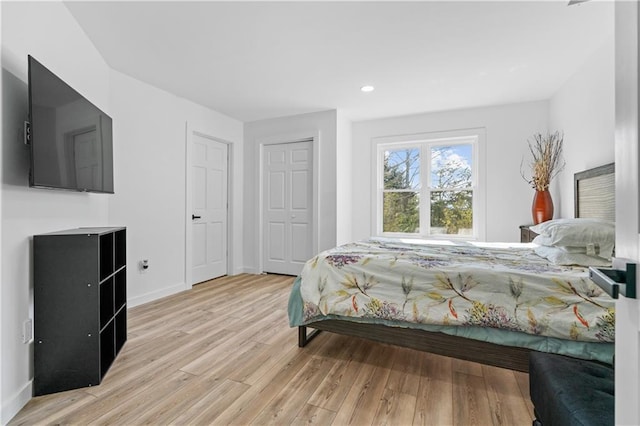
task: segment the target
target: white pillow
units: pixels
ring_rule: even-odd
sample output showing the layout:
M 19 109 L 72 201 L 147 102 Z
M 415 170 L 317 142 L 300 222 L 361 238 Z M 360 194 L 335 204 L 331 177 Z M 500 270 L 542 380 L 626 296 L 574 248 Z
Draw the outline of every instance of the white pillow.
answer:
M 547 221 L 537 225 L 530 227 L 530 230 L 540 235 L 533 239 L 534 243 L 545 246 L 566 247 L 585 247 L 585 252 L 592 252 L 594 246 L 598 245 L 599 249 L 598 256 L 606 259 L 610 259 L 612 255 L 615 243 L 615 227 L 613 222 L 595 219 L 582 219 L 559 219 Z
M 570 253 L 558 247 L 542 246 L 538 246 L 534 248 L 536 254 L 548 260 L 555 265 L 575 265 L 587 267 L 592 266 L 611 266 L 611 262 L 600 257 L 577 253 Z

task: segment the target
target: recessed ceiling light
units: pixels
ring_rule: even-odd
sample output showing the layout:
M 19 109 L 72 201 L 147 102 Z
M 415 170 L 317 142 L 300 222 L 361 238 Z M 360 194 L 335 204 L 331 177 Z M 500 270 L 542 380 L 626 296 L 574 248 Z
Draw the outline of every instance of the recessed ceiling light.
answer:
M 364 85 L 366 86 L 362 86 L 360 90 L 363 92 L 371 92 L 375 90 L 375 88 L 373 86 L 369 85 Z

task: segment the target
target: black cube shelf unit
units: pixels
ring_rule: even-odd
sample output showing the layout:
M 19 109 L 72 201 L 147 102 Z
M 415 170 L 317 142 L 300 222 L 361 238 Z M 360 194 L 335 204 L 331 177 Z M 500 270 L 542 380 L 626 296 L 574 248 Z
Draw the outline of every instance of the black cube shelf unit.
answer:
M 81 228 L 38 235 L 33 238 L 34 264 L 34 394 L 36 396 L 99 384 L 127 339 L 126 284 L 126 227 L 99 227 L 95 228 Z

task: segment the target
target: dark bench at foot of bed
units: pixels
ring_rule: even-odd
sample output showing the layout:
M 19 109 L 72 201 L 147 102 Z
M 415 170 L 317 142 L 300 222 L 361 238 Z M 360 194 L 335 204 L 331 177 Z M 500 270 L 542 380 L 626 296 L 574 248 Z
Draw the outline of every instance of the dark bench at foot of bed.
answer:
M 531 399 L 533 403 L 536 419 L 532 424 L 546 426 L 561 425 L 565 426 L 574 425 L 579 425 L 583 426 L 592 425 L 602 426 L 614 424 L 614 371 L 612 367 L 595 362 L 576 359 L 558 355 L 536 352 L 531 352 L 530 357 L 529 377 Z

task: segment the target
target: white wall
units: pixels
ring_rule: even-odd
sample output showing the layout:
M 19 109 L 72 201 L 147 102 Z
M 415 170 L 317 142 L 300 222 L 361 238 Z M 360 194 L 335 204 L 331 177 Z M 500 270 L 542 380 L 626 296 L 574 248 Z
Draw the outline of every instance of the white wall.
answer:
M 243 156 L 243 126 L 240 122 L 111 70 L 61 2 L 2 2 L 2 148 L 0 152 L 2 176 L 1 196 L 2 220 L 0 307 L 1 322 L 0 335 L 0 423 L 7 423 L 31 397 L 32 361 L 33 343 L 22 344 L 22 321 L 33 317 L 31 235 L 83 226 L 123 225 L 128 227 L 128 297 L 130 306 L 187 288 L 185 281 L 186 122 L 193 129 L 230 143 L 232 153 L 230 202 L 233 215 L 242 218 Z M 28 188 L 29 150 L 22 142 L 22 126 L 28 115 L 27 54 L 31 54 L 114 119 L 114 174 L 115 195 L 91 194 Z M 239 241 L 231 246 L 231 274 L 242 272 L 242 221 L 232 219 L 232 241 Z M 146 274 L 139 274 L 136 263 L 143 258 L 150 259 L 151 266 Z
M 565 169 L 552 184 L 556 195 L 553 202 L 560 207 L 560 217 L 574 217 L 574 173 L 613 162 L 614 157 L 615 102 L 614 41 L 612 36 L 601 46 L 594 53 L 585 63 L 558 91 L 550 100 L 550 131 L 564 131 L 564 157 L 566 161 Z
M 260 272 L 260 248 L 258 243 L 260 239 L 259 212 L 260 214 L 259 197 L 260 184 L 258 172 L 260 168 L 260 144 L 266 141 L 271 142 L 276 141 L 289 142 L 311 137 L 318 137 L 316 151 L 320 157 L 314 163 L 317 167 L 319 191 L 318 221 L 318 233 L 317 246 L 319 251 L 335 246 L 336 242 L 336 168 L 337 114 L 335 110 L 327 111 L 245 123 L 244 132 L 245 149 L 244 174 L 245 187 L 244 198 L 244 262 L 246 272 Z
M 548 118 L 548 101 L 535 102 L 405 116 L 354 123 L 353 130 L 353 159 L 353 239 L 366 238 L 372 234 L 371 211 L 374 207 L 371 200 L 372 184 L 372 139 L 377 137 L 480 128 L 486 129 L 486 164 L 480 165 L 486 169 L 486 240 L 491 241 L 519 241 L 520 235 L 519 225 L 532 223 L 531 206 L 534 192 L 520 176 L 520 163 L 527 150 L 527 141 L 534 133 L 547 131 Z
M 353 193 L 353 179 L 354 172 L 351 168 L 353 159 L 352 138 L 352 122 L 339 111 L 337 111 L 337 130 L 336 155 L 336 244 L 341 245 L 352 241 L 353 211 L 354 206 L 352 201 Z
M 2 152 L 2 260 L 2 272 L 0 289 L 1 321 L 0 347 L 1 353 L 1 423 L 6 423 L 31 397 L 32 358 L 33 344 L 22 344 L 22 322 L 32 316 L 32 288 L 31 237 L 35 234 L 83 226 L 107 226 L 107 207 L 109 196 L 102 194 L 89 194 L 28 188 L 29 150 L 22 143 L 22 126 L 28 115 L 27 82 L 27 54 L 31 54 L 77 90 L 106 112 L 111 113 L 109 102 L 109 68 L 62 3 L 2 2 Z
M 243 123 L 168 93 L 116 71 L 111 71 L 111 108 L 114 125 L 114 140 L 117 144 L 114 150 L 115 164 L 114 176 L 115 194 L 110 198 L 109 219 L 112 224 L 127 226 L 128 301 L 130 307 L 189 288 L 185 282 L 186 122 L 193 129 L 231 144 L 233 163 L 230 169 L 230 202 L 232 230 L 228 241 L 242 241 L 242 222 L 233 220 L 234 215 L 242 216 L 242 183 Z M 232 260 L 230 275 L 242 272 L 242 259 L 241 244 L 235 244 L 229 254 Z M 149 269 L 142 273 L 138 265 L 142 259 L 149 259 Z

